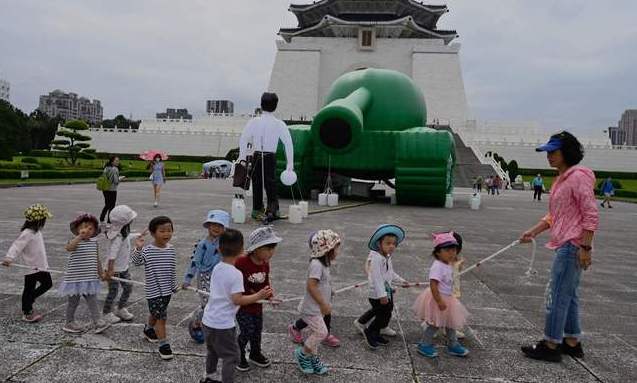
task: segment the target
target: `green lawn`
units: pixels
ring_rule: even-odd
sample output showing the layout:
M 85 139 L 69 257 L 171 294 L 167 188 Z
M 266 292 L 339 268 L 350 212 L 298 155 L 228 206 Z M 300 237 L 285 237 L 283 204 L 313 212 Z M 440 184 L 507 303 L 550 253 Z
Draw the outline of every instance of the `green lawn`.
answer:
M 622 185 L 622 190 L 637 191 L 637 179 L 617 179 Z M 545 188 L 549 190 L 552 185 L 553 181 L 555 177 L 545 176 L 547 177 L 543 177 Z M 523 176 L 523 180 L 526 182 L 531 182 L 536 176 Z M 596 185 L 605 179 L 606 178 L 597 178 Z

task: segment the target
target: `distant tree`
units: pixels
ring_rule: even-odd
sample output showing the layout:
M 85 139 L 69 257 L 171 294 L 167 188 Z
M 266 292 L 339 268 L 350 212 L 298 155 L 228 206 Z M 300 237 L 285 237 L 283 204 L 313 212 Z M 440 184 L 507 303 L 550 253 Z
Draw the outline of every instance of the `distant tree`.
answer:
M 49 149 L 57 131 L 58 125 L 64 124 L 64 120 L 59 116 L 52 118 L 38 109 L 36 109 L 29 115 L 29 119 L 27 125 L 31 139 L 32 149 Z
M 89 125 L 85 122 L 80 120 L 72 120 L 65 123 L 63 128 L 57 131 L 56 135 L 64 138 L 54 140 L 52 143 L 54 150 L 58 150 L 65 153 L 69 163 L 74 166 L 79 158 L 83 158 L 88 159 L 95 158 L 95 150 L 90 148 L 90 144 L 87 142 L 91 140 L 91 137 L 83 134 L 81 132 L 89 129 Z
M 508 173 L 509 171 L 509 176 L 511 180 L 515 180 L 519 173 L 519 168 L 518 164 L 516 160 L 511 160 L 508 165 L 507 167 Z
M 31 139 L 28 131 L 26 127 L 28 119 L 28 116 L 8 102 L 0 99 L 0 159 L 4 159 L 11 160 L 13 156 L 19 152 L 28 152 L 31 148 Z
M 130 120 L 120 114 L 115 117 L 116 118 L 111 119 L 107 119 L 102 121 L 102 127 L 105 129 L 113 129 L 117 126 L 117 129 L 138 129 L 141 121 Z

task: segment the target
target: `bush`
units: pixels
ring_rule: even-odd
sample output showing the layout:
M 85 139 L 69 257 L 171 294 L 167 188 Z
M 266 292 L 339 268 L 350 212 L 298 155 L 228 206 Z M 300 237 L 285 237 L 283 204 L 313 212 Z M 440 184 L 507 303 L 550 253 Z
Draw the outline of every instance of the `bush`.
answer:
M 594 171 L 597 178 L 605 178 L 609 177 L 620 179 L 637 179 L 637 173 L 631 172 L 622 172 L 600 171 Z M 553 169 L 528 169 L 519 169 L 519 174 L 529 176 L 534 176 L 539 173 L 543 176 L 556 176 L 558 172 Z
M 96 179 L 102 174 L 103 170 L 29 170 L 29 179 L 52 179 L 91 178 Z M 21 179 L 21 170 L 15 169 L 0 169 L 0 179 Z M 130 171 L 124 171 L 120 174 L 131 178 L 136 177 L 148 177 L 148 172 L 141 170 L 134 170 Z M 186 171 L 167 171 L 167 177 L 183 177 L 187 176 Z
M 22 158 L 21 161 L 22 163 L 39 164 L 37 158 L 29 157 L 24 157 L 26 158 Z
M 0 161 L 0 169 L 10 169 L 23 170 L 40 169 L 42 165 L 27 163 L 20 163 L 5 161 Z

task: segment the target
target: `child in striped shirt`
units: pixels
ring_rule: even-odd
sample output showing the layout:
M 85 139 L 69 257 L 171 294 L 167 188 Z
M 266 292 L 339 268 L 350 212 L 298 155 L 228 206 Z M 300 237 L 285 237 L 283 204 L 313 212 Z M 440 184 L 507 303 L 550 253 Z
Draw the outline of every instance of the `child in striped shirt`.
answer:
M 173 224 L 170 218 L 165 216 L 160 216 L 152 219 L 149 224 L 148 229 L 135 239 L 135 247 L 131 255 L 131 263 L 136 266 L 144 265 L 145 277 L 145 293 L 149 308 L 150 314 L 143 334 L 150 343 L 159 343 L 159 354 L 162 359 L 168 360 L 173 358 L 173 353 L 167 339 L 166 328 L 167 310 L 172 294 L 177 291 L 176 270 L 176 251 L 169 243 L 173 234 Z M 145 236 L 149 231 L 154 240 L 152 244 L 145 245 Z
M 95 237 L 98 233 L 98 221 L 96 217 L 87 213 L 82 213 L 70 225 L 70 230 L 75 236 L 65 247 L 70 254 L 64 278 L 58 290 L 59 295 L 68 297 L 66 316 L 66 323 L 63 327 L 64 332 L 75 333 L 80 333 L 84 331 L 84 327 L 75 321 L 75 314 L 82 296 L 86 300 L 93 324 L 94 333 L 101 333 L 111 325 L 102 319 L 98 310 L 97 295 L 101 287 L 102 271 L 98 256 L 98 244 Z

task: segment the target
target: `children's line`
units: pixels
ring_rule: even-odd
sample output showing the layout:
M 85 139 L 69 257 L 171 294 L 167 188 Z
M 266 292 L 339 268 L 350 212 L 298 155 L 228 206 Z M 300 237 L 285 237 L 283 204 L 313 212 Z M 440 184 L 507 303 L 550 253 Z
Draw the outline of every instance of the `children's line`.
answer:
M 462 271 L 457 275 L 461 276 L 479 267 L 483 264 L 502 254 L 512 248 L 521 244 L 520 240 L 516 240 L 492 254 L 480 260 Z M 269 300 L 261 300 L 256 303 L 277 305 L 279 304 L 302 300 L 304 295 L 282 299 L 272 298 Z M 535 239 L 532 239 L 531 257 L 529 266 L 524 275 L 530 276 L 536 273 L 534 266 L 536 255 L 536 249 L 537 247 Z M 50 269 L 45 270 L 25 265 L 15 263 L 10 266 L 25 269 L 47 272 L 54 274 L 65 274 L 62 271 Z M 369 281 L 362 281 L 342 288 L 334 291 L 334 294 L 339 294 L 353 289 L 362 287 L 367 285 Z M 416 282 L 397 284 L 396 287 L 408 288 L 429 286 L 429 281 L 423 282 Z M 114 277 L 109 278 L 115 281 L 127 283 L 140 286 L 145 286 L 144 282 Z M 209 296 L 211 293 L 189 286 L 184 289 L 200 294 Z

